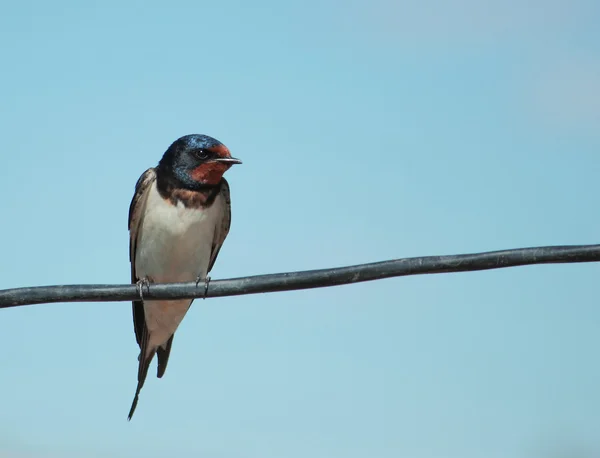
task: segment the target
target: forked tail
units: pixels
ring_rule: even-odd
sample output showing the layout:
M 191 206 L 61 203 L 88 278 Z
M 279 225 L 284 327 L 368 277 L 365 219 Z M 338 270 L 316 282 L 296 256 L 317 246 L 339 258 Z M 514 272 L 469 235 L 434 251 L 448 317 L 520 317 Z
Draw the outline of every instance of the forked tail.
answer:
M 139 395 L 147 376 L 150 364 L 157 350 L 152 351 L 148 354 L 147 346 L 148 348 L 149 334 L 146 328 L 144 330 L 141 343 L 138 372 L 138 382 L 135 394 L 128 416 L 128 421 L 130 421 L 134 413 L 138 403 Z

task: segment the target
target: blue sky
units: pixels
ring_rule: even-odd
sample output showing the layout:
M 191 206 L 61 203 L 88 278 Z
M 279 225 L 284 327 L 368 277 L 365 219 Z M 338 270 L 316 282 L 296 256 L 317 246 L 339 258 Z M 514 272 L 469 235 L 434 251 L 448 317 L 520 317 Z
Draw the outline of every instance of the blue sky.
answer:
M 536 245 L 597 243 L 600 225 L 597 208 L 600 167 L 600 5 L 597 1 L 431 1 L 402 3 L 385 0 L 278 2 L 271 1 L 77 2 L 7 2 L 0 15 L 1 60 L 0 87 L 2 138 L 0 194 L 4 196 L 0 258 L 0 288 L 69 283 L 125 283 L 129 280 L 127 210 L 138 175 L 157 162 L 172 140 L 188 133 L 206 133 L 224 142 L 245 164 L 228 171 L 233 203 L 232 229 L 213 272 L 213 279 L 336 266 L 411 256 L 464 253 Z M 201 301 L 193 306 L 178 331 L 166 377 L 147 379 L 133 422 L 125 421 L 136 383 L 137 353 L 128 303 L 38 305 L 1 311 L 0 458 L 139 457 L 279 458 L 380 457 L 446 458 L 549 457 L 560 451 L 599 454 L 600 397 L 598 268 L 597 264 L 523 267 L 498 271 L 401 278 L 344 287 Z

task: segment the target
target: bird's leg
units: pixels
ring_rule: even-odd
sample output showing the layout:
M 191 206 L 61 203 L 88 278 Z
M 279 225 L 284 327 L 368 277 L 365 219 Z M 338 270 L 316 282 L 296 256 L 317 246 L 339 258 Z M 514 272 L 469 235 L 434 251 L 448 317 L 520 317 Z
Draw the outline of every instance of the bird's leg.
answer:
M 210 276 L 206 276 L 204 279 L 205 285 L 205 287 L 203 299 L 206 299 L 208 291 L 208 289 L 210 281 Z M 202 277 L 200 276 L 198 276 L 196 282 L 196 286 L 197 288 L 199 284 L 202 279 Z
M 143 303 L 144 298 L 143 297 L 143 290 L 144 286 L 145 286 L 148 293 L 150 292 L 149 288 L 150 282 L 147 276 L 142 278 L 136 282 L 136 287 L 138 291 L 140 298 L 140 299 Z
M 208 292 L 209 284 L 211 279 L 210 276 L 207 276 L 205 279 L 205 286 L 204 295 L 203 299 L 206 299 Z

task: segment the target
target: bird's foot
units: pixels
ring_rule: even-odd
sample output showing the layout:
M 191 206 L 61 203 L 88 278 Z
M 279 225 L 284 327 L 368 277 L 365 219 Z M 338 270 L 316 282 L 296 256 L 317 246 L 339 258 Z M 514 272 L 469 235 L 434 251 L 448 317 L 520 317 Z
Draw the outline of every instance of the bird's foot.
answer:
M 144 298 L 143 297 L 143 288 L 145 287 L 147 292 L 149 293 L 149 288 L 150 282 L 148 278 L 149 277 L 144 277 L 136 282 L 136 287 L 140 297 L 140 299 L 143 303 Z
M 206 276 L 204 279 L 205 287 L 204 292 L 203 299 L 206 299 L 208 291 L 208 289 L 210 281 L 210 276 Z M 202 278 L 201 276 L 198 276 L 196 282 L 196 286 L 197 288 L 200 282 L 201 282 Z

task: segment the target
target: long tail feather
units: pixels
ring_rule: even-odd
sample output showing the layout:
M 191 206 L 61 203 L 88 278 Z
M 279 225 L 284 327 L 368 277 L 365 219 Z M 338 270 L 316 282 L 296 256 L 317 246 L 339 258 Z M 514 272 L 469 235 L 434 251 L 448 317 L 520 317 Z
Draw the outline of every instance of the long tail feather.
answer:
M 139 395 L 147 376 L 150 364 L 156 352 L 155 349 L 148 354 L 148 348 L 149 334 L 146 328 L 144 330 L 141 344 L 138 371 L 138 382 L 135 394 L 128 416 L 128 421 L 130 421 L 134 413 L 138 403 Z

